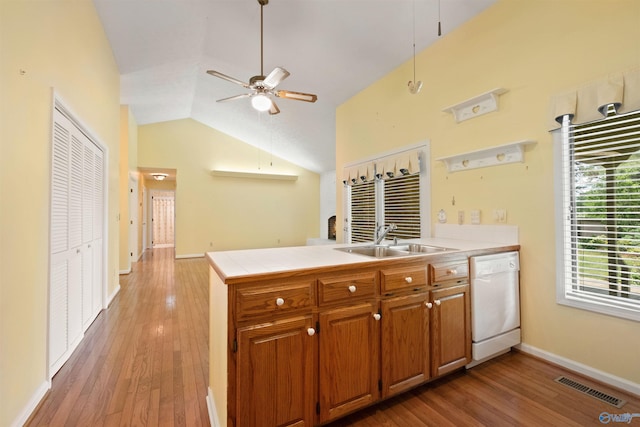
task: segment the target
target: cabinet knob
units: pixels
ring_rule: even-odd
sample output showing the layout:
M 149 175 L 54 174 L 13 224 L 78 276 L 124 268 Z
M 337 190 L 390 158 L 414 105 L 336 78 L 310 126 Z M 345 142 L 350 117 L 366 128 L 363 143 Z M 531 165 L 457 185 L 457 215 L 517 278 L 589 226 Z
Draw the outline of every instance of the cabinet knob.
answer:
M 412 284 L 412 277 L 410 276 L 406 277 L 405 278 L 406 283 L 410 284 L 411 282 Z
M 447 274 L 450 275 L 457 275 L 457 270 L 455 269 L 449 269 L 448 271 L 447 269 Z
M 348 288 L 349 292 L 354 293 L 355 293 L 357 289 L 355 285 L 350 285 Z
M 315 335 L 315 331 L 316 332 L 314 328 L 308 328 L 307 331 L 308 335 L 311 336 Z
M 433 306 L 434 305 L 430 302 L 426 302 L 425 304 L 428 309 L 431 309 Z
M 435 306 L 439 306 L 441 305 L 441 301 L 440 300 L 436 300 L 433 302 L 437 305 Z
M 381 319 L 381 315 L 378 313 L 373 313 L 373 318 L 377 321 Z
M 276 299 L 276 305 L 278 306 L 282 306 L 284 303 L 284 299 L 279 297 L 279 298 Z

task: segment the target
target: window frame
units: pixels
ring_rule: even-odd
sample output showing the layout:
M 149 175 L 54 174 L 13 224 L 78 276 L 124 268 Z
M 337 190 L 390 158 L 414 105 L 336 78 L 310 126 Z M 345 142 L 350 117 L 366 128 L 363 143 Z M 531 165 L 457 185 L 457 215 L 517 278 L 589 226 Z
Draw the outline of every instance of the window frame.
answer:
M 571 206 L 575 199 L 575 194 L 572 181 L 574 176 L 574 155 L 570 145 L 571 141 L 570 130 L 571 125 L 569 116 L 564 116 L 561 128 L 552 132 L 554 142 L 553 146 L 554 170 L 555 227 L 556 235 L 555 243 L 556 249 L 556 300 L 558 304 L 640 322 L 640 302 L 624 304 L 611 298 L 607 298 L 607 295 L 597 296 L 578 291 L 569 291 L 567 282 L 568 270 L 572 268 L 576 261 L 575 249 L 571 243 L 571 239 L 577 238 L 572 234 L 572 218 L 570 212 Z M 567 168 L 571 170 L 571 176 L 565 172 L 565 166 L 568 162 Z
M 420 238 L 430 237 L 430 226 L 431 222 L 430 217 L 431 212 L 430 199 L 430 180 L 429 167 L 430 163 L 429 152 L 429 141 L 423 143 L 379 155 L 372 158 L 363 160 L 345 165 L 344 170 L 356 165 L 375 162 L 379 163 L 385 159 L 394 157 L 401 153 L 405 152 L 418 150 L 420 163 L 419 182 L 420 187 L 419 191 L 420 217 Z M 346 243 L 365 243 L 365 242 L 352 242 L 352 216 L 351 207 L 352 203 L 351 190 L 351 185 L 344 184 L 343 210 L 344 214 L 343 241 Z M 384 185 L 385 180 L 379 178 L 375 178 L 374 190 L 375 198 L 374 204 L 375 208 L 375 224 L 374 229 L 380 224 L 385 224 Z M 369 241 L 371 244 L 374 240 L 373 233 Z M 411 239 L 403 238 L 399 238 L 406 241 Z M 388 234 L 393 238 L 393 232 Z

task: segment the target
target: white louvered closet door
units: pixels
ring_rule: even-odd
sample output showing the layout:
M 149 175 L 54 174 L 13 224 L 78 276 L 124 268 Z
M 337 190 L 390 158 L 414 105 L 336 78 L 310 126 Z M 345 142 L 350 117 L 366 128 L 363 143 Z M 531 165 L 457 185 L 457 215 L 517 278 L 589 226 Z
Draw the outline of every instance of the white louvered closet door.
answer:
M 56 109 L 54 113 L 52 145 L 50 280 L 49 291 L 49 364 L 51 377 L 63 365 L 83 337 L 84 332 L 101 308 L 96 306 L 96 292 L 102 298 L 102 217 L 104 186 L 102 151 L 64 115 Z M 95 201 L 99 196 L 100 202 Z

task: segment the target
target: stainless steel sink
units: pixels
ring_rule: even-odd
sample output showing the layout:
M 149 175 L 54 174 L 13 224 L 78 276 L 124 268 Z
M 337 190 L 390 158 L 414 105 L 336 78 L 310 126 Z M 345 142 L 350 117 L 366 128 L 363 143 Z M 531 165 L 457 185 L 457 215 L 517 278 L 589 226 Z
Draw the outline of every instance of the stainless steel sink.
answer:
M 362 255 L 379 258 L 391 257 L 406 256 L 410 254 L 409 252 L 386 246 L 362 246 L 358 247 L 353 247 L 335 248 L 338 250 L 345 252 Z
M 407 244 L 409 245 L 394 246 L 394 248 L 412 253 L 438 253 L 450 251 L 455 249 L 443 247 L 421 244 Z
M 420 244 L 402 244 L 400 245 L 388 246 L 384 245 L 366 246 L 359 246 L 336 248 L 336 249 L 344 252 L 378 258 L 397 257 L 408 256 L 422 254 L 430 254 L 441 253 L 454 250 L 456 249 Z

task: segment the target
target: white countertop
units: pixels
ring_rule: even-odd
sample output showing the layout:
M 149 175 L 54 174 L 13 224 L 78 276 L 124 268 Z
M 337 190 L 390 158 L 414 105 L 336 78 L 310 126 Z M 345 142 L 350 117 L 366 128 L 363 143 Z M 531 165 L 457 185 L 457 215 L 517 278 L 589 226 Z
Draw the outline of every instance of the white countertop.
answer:
M 285 247 L 258 249 L 206 252 L 206 256 L 212 266 L 224 280 L 264 274 L 304 270 L 343 265 L 368 263 L 399 258 L 385 258 L 381 259 L 335 250 L 335 248 L 357 245 L 345 244 L 330 245 Z M 513 246 L 501 243 L 472 241 L 441 238 L 427 238 L 423 239 L 412 239 L 410 242 L 456 249 L 445 253 L 450 253 L 483 250 L 493 250 L 503 248 L 512 248 Z M 402 257 L 400 259 L 416 256 L 428 257 L 433 255 L 422 254 Z M 363 246 L 372 245 L 365 243 L 357 246 Z

